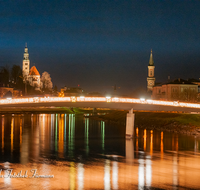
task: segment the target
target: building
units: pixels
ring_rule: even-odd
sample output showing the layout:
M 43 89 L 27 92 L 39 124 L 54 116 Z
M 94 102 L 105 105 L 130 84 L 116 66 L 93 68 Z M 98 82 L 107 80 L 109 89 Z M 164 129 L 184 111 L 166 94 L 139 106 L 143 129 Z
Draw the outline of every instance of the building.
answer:
M 35 90 L 40 90 L 41 83 L 40 82 L 40 75 L 36 67 L 34 66 L 32 67 L 31 67 L 28 77 L 29 84 L 34 87 L 35 87 Z
M 150 92 L 152 91 L 154 86 L 155 86 L 155 82 L 154 71 L 155 68 L 153 59 L 152 50 L 151 51 L 149 62 L 148 69 L 147 85 L 147 91 Z
M 17 90 L 11 87 L 0 86 L 0 98 L 16 97 L 21 97 L 22 95 L 22 91 L 21 90 Z
M 198 90 L 198 85 L 195 79 L 195 82 L 191 82 L 190 80 L 184 80 L 179 78 L 173 81 L 166 83 L 161 84 L 153 87 L 152 95 L 152 99 L 162 100 L 177 101 L 186 101 L 193 102 L 197 100 Z
M 40 90 L 41 86 L 40 77 L 40 75 L 36 67 L 35 66 L 31 67 L 31 70 L 30 67 L 30 63 L 28 50 L 27 45 L 27 43 L 24 51 L 24 56 L 22 65 L 23 81 L 25 82 L 29 82 L 30 85 L 36 88 L 34 89 L 36 90 Z
M 78 87 L 78 88 L 75 87 L 71 88 L 63 87 L 65 88 L 61 88 L 61 92 L 59 94 L 60 97 L 69 96 L 81 96 L 85 95 L 83 91 L 83 89 Z

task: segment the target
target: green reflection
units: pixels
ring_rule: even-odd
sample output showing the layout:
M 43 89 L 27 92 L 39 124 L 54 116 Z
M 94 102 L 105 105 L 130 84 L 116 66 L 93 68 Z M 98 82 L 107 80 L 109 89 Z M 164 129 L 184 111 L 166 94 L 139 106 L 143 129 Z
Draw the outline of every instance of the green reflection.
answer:
M 75 114 L 69 114 L 69 129 L 68 144 L 68 153 L 69 157 L 73 157 L 74 142 L 75 132 Z
M 102 149 L 104 152 L 105 146 L 105 122 L 103 121 L 101 121 L 101 131 L 102 145 Z
M 64 123 L 64 140 L 66 143 L 66 120 L 67 114 L 65 114 Z
M 64 153 L 66 153 L 66 149 L 67 143 L 66 139 L 67 137 L 66 131 L 67 123 L 67 114 L 65 114 L 64 123 Z
M 86 151 L 86 155 L 88 155 L 89 151 L 89 118 L 85 118 L 85 144 L 86 148 L 85 146 Z

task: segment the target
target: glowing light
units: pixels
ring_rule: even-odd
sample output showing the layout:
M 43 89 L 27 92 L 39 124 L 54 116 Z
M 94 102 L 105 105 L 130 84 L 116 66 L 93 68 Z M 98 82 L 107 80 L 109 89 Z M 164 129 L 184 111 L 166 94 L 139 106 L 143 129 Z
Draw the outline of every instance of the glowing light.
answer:
M 145 102 L 145 99 L 144 98 L 140 98 L 140 99 L 141 102 Z
M 108 102 L 131 103 L 139 104 L 154 105 L 159 105 L 168 106 L 179 107 L 196 108 L 200 108 L 200 104 L 190 103 L 186 103 L 174 101 L 169 101 L 151 100 L 149 99 L 145 100 L 144 98 L 139 99 L 127 98 L 115 98 L 117 97 L 111 98 L 110 96 L 104 97 L 86 97 L 82 96 L 78 97 L 73 96 L 71 97 L 47 97 L 49 98 L 43 97 L 38 97 L 24 98 L 4 99 L 0 99 L 0 105 L 7 104 L 7 105 L 12 104 L 23 104 L 36 103 L 55 102 Z
M 76 97 L 72 96 L 71 98 L 72 102 L 76 102 Z

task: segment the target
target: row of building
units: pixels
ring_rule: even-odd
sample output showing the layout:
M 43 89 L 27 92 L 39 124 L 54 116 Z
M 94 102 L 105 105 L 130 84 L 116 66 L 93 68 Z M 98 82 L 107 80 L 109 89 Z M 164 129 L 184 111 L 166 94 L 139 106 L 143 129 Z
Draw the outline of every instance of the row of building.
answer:
M 155 67 L 153 59 L 152 51 L 151 51 L 148 68 L 147 87 L 147 91 L 152 93 L 151 97 L 153 98 L 151 99 L 162 100 L 182 101 L 190 101 L 192 102 L 199 101 L 200 95 L 200 80 L 196 79 L 190 79 L 186 80 L 182 79 L 179 78 L 172 81 L 168 80 L 167 82 L 163 83 L 156 83 L 155 80 L 155 76 L 154 71 Z

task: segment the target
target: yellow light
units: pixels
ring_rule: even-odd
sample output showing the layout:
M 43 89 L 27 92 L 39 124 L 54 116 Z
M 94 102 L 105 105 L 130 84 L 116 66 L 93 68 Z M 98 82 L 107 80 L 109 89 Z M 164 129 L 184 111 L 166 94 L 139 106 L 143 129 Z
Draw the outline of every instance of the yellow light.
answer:
M 149 105 L 161 105 L 166 106 L 181 107 L 196 108 L 200 108 L 200 104 L 190 103 L 176 102 L 170 101 L 150 100 L 125 98 L 123 98 L 97 97 L 84 97 L 80 96 L 82 97 L 51 97 L 47 98 L 41 97 L 21 98 L 7 99 L 0 99 L 0 105 L 7 104 L 23 104 L 34 103 L 53 102 L 111 102 L 116 103 L 114 102 L 125 103 L 146 104 Z

